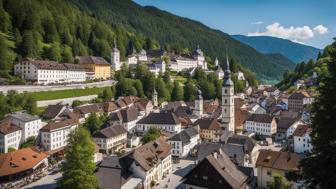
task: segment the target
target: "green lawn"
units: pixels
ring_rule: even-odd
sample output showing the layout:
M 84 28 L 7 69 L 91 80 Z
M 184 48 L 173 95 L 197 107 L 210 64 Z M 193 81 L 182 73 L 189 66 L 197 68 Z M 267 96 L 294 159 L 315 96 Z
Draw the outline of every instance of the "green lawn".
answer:
M 76 89 L 65 90 L 55 91 L 49 91 L 37 92 L 29 93 L 32 97 L 38 101 L 45 100 L 51 100 L 65 98 L 77 97 L 82 96 L 93 95 L 102 93 L 105 88 L 109 88 L 108 87 L 105 87 L 101 88 L 94 88 Z

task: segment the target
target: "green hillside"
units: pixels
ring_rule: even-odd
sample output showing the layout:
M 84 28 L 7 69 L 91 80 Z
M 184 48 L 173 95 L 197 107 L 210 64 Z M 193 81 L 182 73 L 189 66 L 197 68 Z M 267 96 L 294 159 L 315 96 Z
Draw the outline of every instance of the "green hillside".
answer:
M 105 57 L 108 61 L 114 38 L 118 39 L 117 44 L 121 52 L 122 59 L 126 56 L 128 51 L 133 48 L 139 49 L 143 48 L 148 49 L 163 48 L 170 52 L 182 53 L 191 52 L 199 44 L 206 54 L 209 61 L 217 56 L 222 63 L 227 51 L 229 57 L 236 59 L 239 63 L 255 72 L 259 79 L 266 79 L 279 80 L 286 69 L 290 70 L 291 66 L 274 61 L 250 47 L 235 40 L 228 35 L 220 31 L 211 29 L 200 23 L 192 20 L 176 16 L 153 7 L 142 7 L 129 0 L 101 0 L 97 1 L 85 0 L 0 0 L 0 56 L 5 57 L 0 60 L 0 77 L 7 77 L 11 74 L 13 62 L 25 57 L 40 58 L 73 63 L 75 55 L 84 55 L 88 54 Z

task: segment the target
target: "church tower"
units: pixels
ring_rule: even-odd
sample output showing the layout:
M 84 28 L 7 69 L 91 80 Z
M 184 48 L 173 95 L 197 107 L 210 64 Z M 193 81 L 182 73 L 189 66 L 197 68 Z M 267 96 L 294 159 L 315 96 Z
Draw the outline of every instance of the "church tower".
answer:
M 222 121 L 225 128 L 229 131 L 235 132 L 234 113 L 234 84 L 232 80 L 231 79 L 231 73 L 229 64 L 228 57 L 226 57 L 226 67 L 222 89 Z
M 120 52 L 117 47 L 116 42 L 116 40 L 114 40 L 114 48 L 112 49 L 111 56 L 111 65 L 113 69 L 113 70 L 117 71 L 120 70 L 121 65 L 120 64 Z
M 158 94 L 156 90 L 155 91 L 155 87 L 154 89 L 152 98 L 154 99 L 152 99 L 154 107 L 157 107 L 158 105 Z
M 199 117 L 201 117 L 203 114 L 203 101 L 202 94 L 200 90 L 198 90 L 198 95 L 196 96 L 195 103 L 195 107 L 194 112 L 195 112 L 194 114 Z

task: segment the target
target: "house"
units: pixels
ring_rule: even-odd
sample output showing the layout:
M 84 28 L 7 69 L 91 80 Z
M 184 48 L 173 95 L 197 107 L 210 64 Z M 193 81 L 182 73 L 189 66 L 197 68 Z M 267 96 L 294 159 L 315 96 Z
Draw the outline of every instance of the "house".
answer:
M 242 166 L 250 166 L 255 163 L 255 162 L 257 158 L 258 150 L 253 139 L 243 135 L 233 135 L 228 138 L 228 139 L 224 145 L 224 151 L 230 158 L 235 164 Z
M 82 123 L 84 122 L 86 118 L 88 118 L 91 113 L 95 113 L 99 116 L 104 112 L 103 107 L 97 104 L 89 104 L 91 105 L 87 105 L 74 108 L 73 112 L 76 114 L 79 119 L 80 123 Z
M 136 124 L 137 128 L 137 132 L 141 133 L 145 133 L 146 132 L 151 128 L 157 128 L 164 131 L 171 133 L 179 133 L 181 130 L 181 123 L 180 121 L 174 113 L 168 112 L 164 112 L 156 113 L 152 112 L 147 116 L 139 120 Z
M 219 142 L 220 140 L 221 135 L 222 135 L 224 130 L 223 129 L 221 126 L 221 124 L 214 118 L 202 118 L 195 121 L 194 126 L 198 127 L 199 129 L 200 138 L 205 141 L 214 142 Z
M 127 132 L 127 147 L 129 147 L 130 148 L 139 146 L 141 144 L 140 137 L 135 134 L 134 134 Z
M 172 147 L 172 156 L 175 157 L 180 157 L 178 158 L 186 157 L 191 151 L 200 141 L 199 135 L 196 129 L 192 127 L 188 128 L 187 128 L 182 131 L 181 132 L 174 135 L 170 138 L 169 137 L 168 142 Z
M 313 100 L 313 99 L 307 92 L 303 91 L 302 92 L 298 92 L 294 93 L 293 94 L 289 96 L 288 101 L 288 109 L 292 111 L 295 111 L 300 112 L 304 109 L 304 105 L 311 104 Z
M 37 60 L 28 58 L 14 65 L 14 71 L 15 75 L 19 75 L 22 79 L 33 81 L 39 84 L 63 83 L 71 83 L 75 82 L 80 83 L 86 81 L 86 71 L 84 67 L 80 65 L 64 63 L 59 63 L 54 61 L 44 60 Z
M 0 188 L 7 188 L 6 186 L 1 184 L 8 182 L 13 182 L 24 178 L 27 179 L 33 179 L 35 174 L 44 172 L 48 165 L 48 159 L 47 161 L 48 156 L 46 153 L 38 151 L 32 148 L 25 148 L 4 154 L 0 154 Z
M 245 81 L 244 73 L 240 71 L 238 71 L 237 74 L 238 80 L 242 80 Z
M 107 156 L 98 166 L 97 170 L 95 173 L 97 177 L 98 180 L 98 184 L 99 188 L 110 189 L 137 189 L 141 188 L 142 184 L 142 180 L 138 178 L 134 178 L 122 159 L 117 156 Z
M 266 150 L 260 150 L 259 156 L 258 156 L 256 164 L 257 172 L 258 188 L 269 188 L 269 184 L 273 181 L 273 177 L 279 175 L 285 177 L 286 173 L 290 171 L 299 171 L 299 166 L 301 159 L 302 158 L 298 155 L 293 153 L 278 151 Z M 290 188 L 296 188 L 297 184 L 299 183 L 294 183 L 291 181 L 287 181 L 293 186 Z
M 304 154 L 309 153 L 311 152 L 313 147 L 311 143 L 311 139 L 310 135 L 312 130 L 310 126 L 308 125 L 298 125 L 293 134 L 294 146 L 294 151 L 295 153 Z
M 277 129 L 276 140 L 280 140 L 287 139 L 292 135 L 294 131 L 297 127 L 299 125 L 304 123 L 304 122 L 297 118 L 287 117 L 279 117 L 277 123 Z
M 141 99 L 135 103 L 135 106 L 138 110 L 142 116 L 146 116 L 151 112 L 152 112 L 154 107 L 152 101 L 150 100 L 145 99 Z
M 78 58 L 81 65 L 82 64 L 85 68 L 91 72 L 94 72 L 94 79 L 104 79 L 102 80 L 109 79 L 111 76 L 111 66 L 105 59 L 101 57 L 91 56 L 79 56 L 75 58 Z
M 105 112 L 109 115 L 112 113 L 114 113 L 118 111 L 119 111 L 119 109 L 118 105 L 114 102 L 104 102 L 102 105 L 102 107 L 104 111 Z
M 266 114 L 253 114 L 246 120 L 245 125 L 245 130 L 248 132 L 253 132 L 260 135 L 267 136 L 271 136 L 276 133 L 277 129 L 277 124 L 275 119 L 273 116 Z
M 224 72 L 222 68 L 221 69 L 221 65 L 220 67 L 218 64 L 217 69 L 215 72 L 216 74 L 218 79 L 223 79 L 224 77 Z
M 60 114 L 66 109 L 66 106 L 61 104 L 57 104 L 55 105 L 48 105 L 48 106 L 42 114 L 42 118 L 45 119 L 51 120 L 53 119 L 57 119 Z
M 134 177 L 142 179 L 144 188 L 149 188 L 152 182 L 157 182 L 170 173 L 172 169 L 171 146 L 166 142 L 162 139 L 157 139 L 157 140 L 150 142 L 135 149 L 129 153 L 122 157 L 123 161 L 126 161 L 128 166 L 128 170 L 133 173 Z
M 21 143 L 25 142 L 29 137 L 37 137 L 39 134 L 39 130 L 41 129 L 42 125 L 41 120 L 39 117 L 31 115 L 27 113 L 23 112 L 14 112 L 16 113 L 9 114 L 8 117 L 11 121 L 11 123 L 18 126 L 22 129 L 21 133 L 22 135 L 21 139 Z
M 119 125 L 114 125 L 109 127 L 108 127 L 96 132 L 92 135 L 93 141 L 98 145 L 99 149 L 99 151 L 108 154 L 116 152 L 126 147 L 127 141 L 127 131 L 123 126 Z
M 21 145 L 22 130 L 20 127 L 13 124 L 11 122 L 9 118 L 6 118 L 1 121 L 0 122 L 0 153 L 7 153 L 9 148 L 19 149 L 20 143 Z
M 48 151 L 54 151 L 58 150 L 63 151 L 65 146 L 67 146 L 68 143 L 69 133 L 73 130 L 78 127 L 78 119 L 63 119 L 65 120 L 49 122 L 48 124 L 41 128 L 40 133 L 41 139 L 41 143 L 45 150 Z
M 110 114 L 109 118 L 111 123 L 116 123 L 122 125 L 128 132 L 135 133 L 136 131 L 136 123 L 141 117 L 139 114 L 138 110 L 134 108 L 130 108 L 126 109 L 123 109 L 115 113 Z
M 197 188 L 208 189 L 240 189 L 253 188 L 254 184 L 253 180 L 254 180 L 253 168 L 241 167 L 236 166 L 230 159 L 226 154 L 219 150 L 219 152 L 215 152 L 211 154 L 206 157 L 199 163 L 183 178 L 183 182 L 186 186 L 187 189 Z

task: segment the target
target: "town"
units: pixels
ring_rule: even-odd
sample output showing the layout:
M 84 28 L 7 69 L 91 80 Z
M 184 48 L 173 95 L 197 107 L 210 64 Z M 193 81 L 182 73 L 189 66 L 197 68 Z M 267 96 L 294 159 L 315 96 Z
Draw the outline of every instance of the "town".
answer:
M 158 92 L 154 87 L 150 98 L 142 98 L 135 96 L 120 96 L 115 99 L 107 99 L 103 102 L 93 103 L 88 102 L 75 107 L 61 101 L 56 104 L 49 104 L 39 118 L 24 111 L 7 114 L 0 124 L 1 134 L 0 152 L 1 166 L 1 185 L 5 188 L 17 188 L 51 180 L 56 175 L 61 178 L 60 166 L 64 161 L 71 132 L 82 127 L 91 131 L 91 138 L 95 145 L 93 161 L 96 165 L 95 172 L 100 188 L 177 188 L 183 186 L 188 189 L 200 187 L 221 188 L 267 188 L 276 176 L 286 180 L 288 172 L 300 172 L 299 163 L 313 148 L 310 137 L 311 128 L 310 111 L 316 92 L 309 90 L 301 90 L 299 85 L 296 92 L 281 91 L 274 86 L 260 85 L 254 88 L 246 84 L 242 93 L 234 92 L 234 83 L 231 79 L 231 74 L 237 74 L 239 80 L 245 80 L 243 72 L 231 73 L 229 60 L 227 57 L 224 63 L 225 71 L 220 67 L 217 58 L 215 62 L 216 71 L 209 71 L 202 51 L 197 45 L 193 57 L 171 56 L 168 66 L 163 59 L 166 53 L 162 50 L 133 53 L 127 57 L 127 61 L 121 62 L 119 49 L 115 46 L 111 53 L 111 62 L 107 62 L 103 57 L 83 56 L 78 57 L 79 64 L 60 63 L 44 60 L 26 59 L 15 64 L 15 74 L 38 85 L 52 85 L 66 83 L 79 83 L 89 80 L 99 80 L 110 79 L 111 72 L 117 72 L 124 66 L 135 68 L 140 65 L 147 65 L 150 72 L 159 78 L 166 70 L 183 71 L 191 75 L 198 69 L 202 70 L 207 74 L 212 73 L 223 80 L 220 99 L 203 99 L 202 90 L 197 90 L 193 101 L 160 101 Z M 291 188 L 303 188 L 303 181 L 289 181 Z M 33 140 L 33 145 L 25 148 L 21 145 Z M 104 118 L 103 125 L 99 129 L 98 120 Z M 317 78 L 315 72 L 313 78 Z

